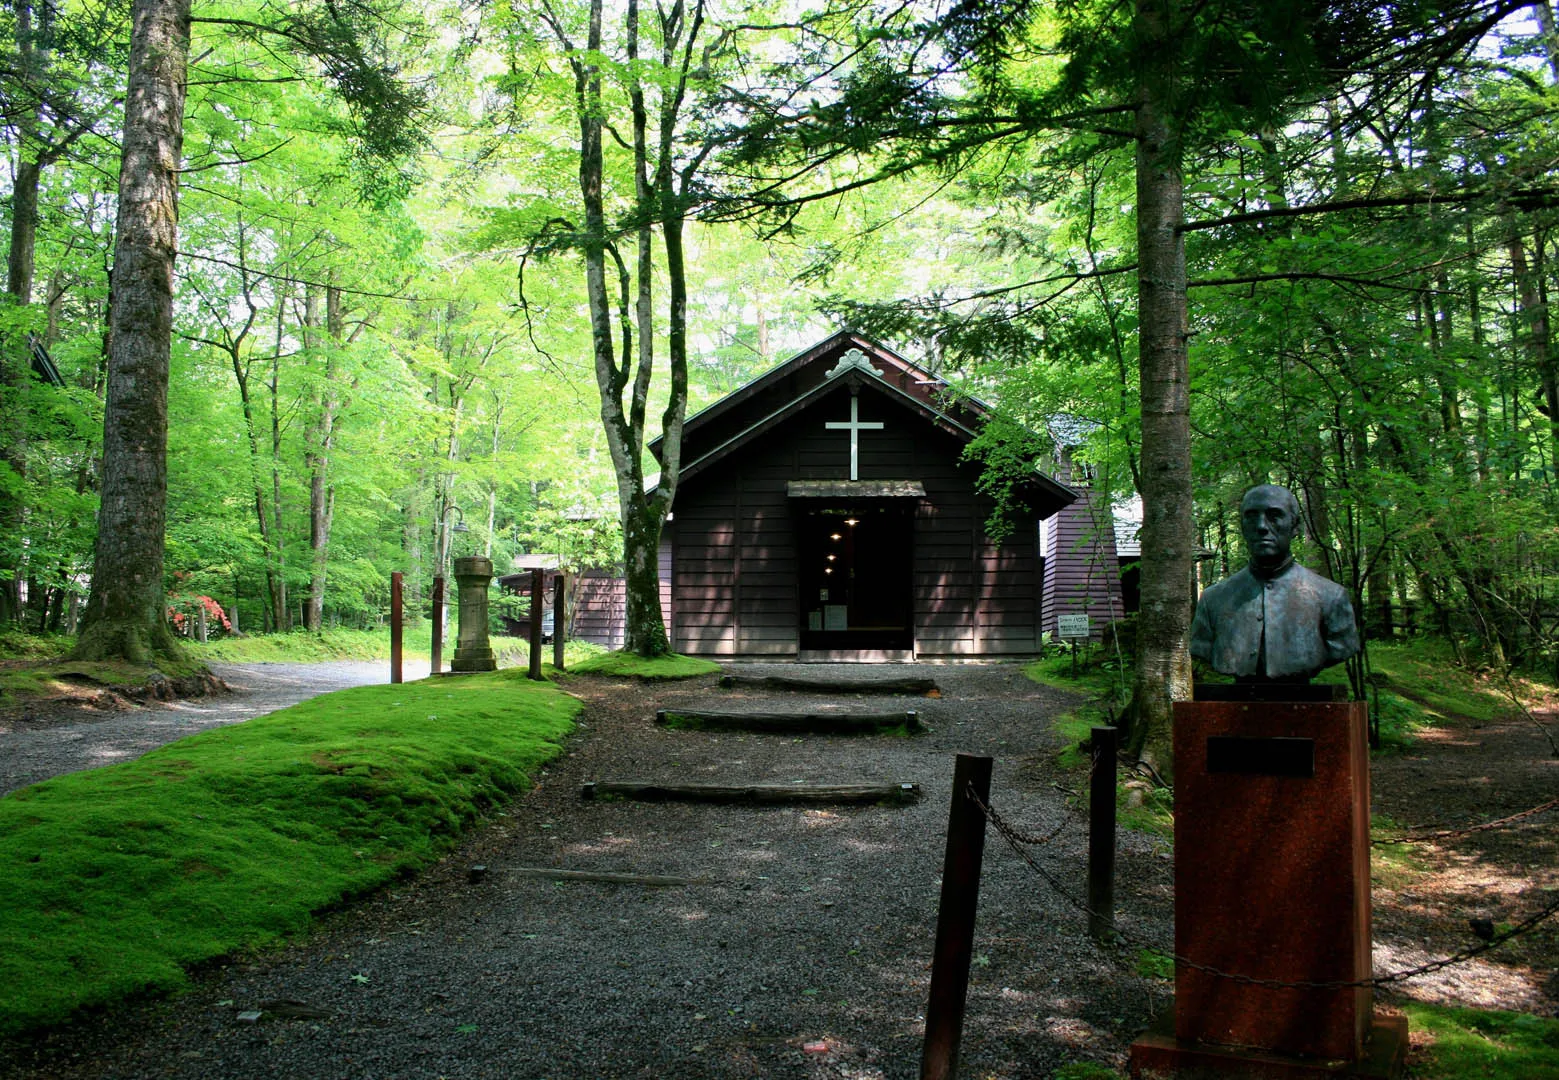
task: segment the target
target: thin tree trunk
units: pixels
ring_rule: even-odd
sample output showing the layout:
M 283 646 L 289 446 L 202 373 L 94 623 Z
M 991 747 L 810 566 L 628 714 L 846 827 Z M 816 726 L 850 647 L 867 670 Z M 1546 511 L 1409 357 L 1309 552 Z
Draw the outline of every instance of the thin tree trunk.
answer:
M 1176 229 L 1184 221 L 1180 137 L 1171 112 L 1178 76 L 1174 26 L 1178 12 L 1176 0 L 1137 0 L 1135 19 L 1141 40 L 1158 43 L 1154 62 L 1140 74 L 1135 130 L 1136 152 L 1139 325 L 1139 370 L 1142 424 L 1143 549 L 1138 661 L 1135 679 L 1131 748 L 1167 772 L 1171 767 L 1172 702 L 1191 696 L 1191 666 L 1187 643 L 1191 615 L 1195 541 L 1191 476 L 1187 344 L 1187 284 L 1183 239 Z
M 291 629 L 291 612 L 287 595 L 281 488 L 282 457 L 281 412 L 279 397 L 279 373 L 282 336 L 279 325 L 276 348 L 272 355 L 268 385 L 269 395 L 271 438 L 270 444 L 271 528 L 271 549 L 274 561 L 270 571 L 272 588 L 272 606 L 276 619 L 275 629 L 279 632 L 286 632 Z M 282 305 L 278 304 L 278 324 Z
M 118 657 L 137 663 L 184 655 L 166 624 L 163 575 L 167 478 L 166 456 L 168 383 L 172 322 L 173 272 L 177 243 L 177 182 L 182 153 L 182 127 L 190 15 L 189 0 L 135 0 L 132 13 L 131 47 L 112 280 L 111 345 L 104 427 L 103 474 L 92 587 L 74 655 L 79 658 Z
M 1469 457 L 1464 437 L 1460 398 L 1461 391 L 1454 346 L 1454 314 L 1452 306 L 1452 292 L 1448 274 L 1442 266 L 1436 274 L 1434 291 L 1429 295 L 1432 351 L 1436 361 L 1435 378 L 1439 396 L 1442 427 L 1449 444 L 1449 455 L 1459 474 L 1470 475 L 1474 470 L 1474 463 Z

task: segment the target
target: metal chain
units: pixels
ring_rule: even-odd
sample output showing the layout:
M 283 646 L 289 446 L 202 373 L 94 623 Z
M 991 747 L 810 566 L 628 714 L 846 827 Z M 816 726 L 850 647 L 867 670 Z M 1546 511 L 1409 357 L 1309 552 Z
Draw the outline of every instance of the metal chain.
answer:
M 1062 820 L 1050 832 L 1043 835 L 1024 832 L 1004 821 L 1000 827 L 1009 841 L 1031 846 L 1043 846 L 1060 834 L 1065 828 L 1068 823 L 1068 816 L 1063 816 Z M 994 818 L 995 811 L 986 807 L 988 817 Z M 977 803 L 979 797 L 975 796 Z
M 1559 895 L 1546 907 L 1485 942 L 1412 968 L 1390 972 L 1367 979 L 1322 981 L 1306 980 L 1288 981 L 1257 977 L 1223 970 L 1176 954 L 1130 934 L 1117 930 L 1117 935 L 1126 944 L 1153 950 L 1179 964 L 1210 975 L 1247 985 L 1276 988 L 1333 989 L 1387 986 L 1465 962 L 1494 949 L 1514 938 L 1528 932 L 1559 911 Z M 1072 895 L 1054 875 L 1036 862 L 1020 845 L 1017 832 L 990 806 L 985 803 L 971 785 L 965 793 L 1018 856 L 1034 870 L 1068 904 L 1092 919 L 1099 914 Z
M 1543 812 L 1559 806 L 1559 797 L 1519 813 L 1477 825 L 1454 829 L 1443 829 L 1431 832 L 1421 832 L 1417 835 L 1407 835 L 1371 840 L 1372 844 L 1380 845 L 1408 843 L 1426 843 L 1490 830 Z

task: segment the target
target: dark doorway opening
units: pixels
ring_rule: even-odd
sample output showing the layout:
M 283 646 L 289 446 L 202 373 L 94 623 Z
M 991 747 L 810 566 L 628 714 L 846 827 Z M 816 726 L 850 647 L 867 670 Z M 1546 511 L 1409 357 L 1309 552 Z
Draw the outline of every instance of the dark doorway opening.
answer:
M 911 591 L 913 500 L 905 499 L 849 505 L 803 503 L 799 511 L 798 548 L 800 559 L 800 639 L 802 650 L 908 650 L 914 648 Z

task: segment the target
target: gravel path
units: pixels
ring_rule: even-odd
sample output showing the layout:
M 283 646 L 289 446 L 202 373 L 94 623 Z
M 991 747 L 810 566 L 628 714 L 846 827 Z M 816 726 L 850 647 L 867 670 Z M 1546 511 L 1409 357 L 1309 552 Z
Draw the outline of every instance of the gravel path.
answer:
M 152 749 L 207 728 L 240 722 L 345 687 L 388 681 L 388 661 L 345 661 L 307 664 L 286 663 L 210 664 L 213 671 L 233 692 L 191 700 L 151 704 L 126 710 L 99 710 L 82 705 L 44 716 L 0 719 L 0 795 L 53 776 L 133 759 Z M 406 663 L 403 677 L 416 680 L 429 674 L 427 661 Z
M 1069 814 L 1043 763 L 1055 750 L 1048 720 L 1071 699 L 1026 681 L 1017 666 L 921 666 L 943 685 L 943 698 L 861 698 L 863 708 L 915 707 L 932 731 L 919 737 L 803 737 L 670 731 L 653 724 L 654 708 L 692 699 L 758 708 L 765 695 L 715 689 L 712 679 L 661 689 L 595 678 L 571 681 L 589 703 L 576 734 L 533 791 L 430 871 L 335 916 L 305 943 L 210 972 L 177 1001 L 120 1011 L 101 1024 L 79 1025 L 27 1047 L 15 1074 L 49 1078 L 442 1077 L 909 1077 L 917 1074 L 954 752 L 995 755 L 994 802 L 1022 828 L 1047 831 Z M 1111 957 L 1088 944 L 1084 922 L 992 838 L 987 854 L 962 1074 L 998 1078 L 1046 1077 L 1068 1060 L 1114 1060 L 1168 996 L 1168 983 L 1132 974 L 1133 950 Z M 791 782 L 915 781 L 926 793 L 909 807 L 760 808 L 580 801 L 580 781 L 625 778 Z M 1170 863 L 1163 844 L 1125 832 L 1119 896 L 1136 930 L 1168 936 Z M 703 879 L 701 884 L 661 887 L 547 880 L 520 872 L 531 866 Z M 1045 859 L 1076 888 L 1081 884 L 1086 832 L 1075 817 Z M 327 1016 L 282 1018 L 276 1002 L 298 1002 Z M 269 1004 L 266 1019 L 247 1025 L 237 1015 Z M 479 883 L 469 879 L 475 863 L 488 867 Z
M 1074 895 L 1082 891 L 1087 827 L 1068 807 L 1050 721 L 1075 699 L 1028 682 L 1014 665 L 915 666 L 883 669 L 883 675 L 930 675 L 942 685 L 942 698 L 822 697 L 717 688 L 713 678 L 661 687 L 581 677 L 565 684 L 588 703 L 575 733 L 529 795 L 504 809 L 430 870 L 327 917 L 317 933 L 289 948 L 234 959 L 201 974 L 179 999 L 122 1008 L 0 1051 L 0 1076 L 22 1080 L 328 1078 L 783 1078 L 879 1080 L 917 1076 L 954 753 L 994 756 L 993 805 L 1021 830 L 1058 835 L 1032 852 Z M 1127 1045 L 1170 1000 L 1170 981 L 1138 975 L 1136 944 L 1101 950 L 1087 939 L 1083 917 L 993 835 L 988 835 L 960 1074 L 998 1080 L 1043 1080 L 1071 1061 L 1122 1065 Z M 580 782 L 621 779 L 788 783 L 919 782 L 925 797 L 908 807 L 760 808 L 580 800 Z M 696 704 L 733 710 L 824 704 L 916 708 L 930 732 L 916 737 L 798 737 L 666 730 L 653 724 L 655 709 Z M 1166 844 L 1142 833 L 1121 831 L 1117 869 L 1117 926 L 1137 941 L 1167 946 L 1172 935 L 1171 854 Z M 1382 910 L 1377 900 L 1376 966 L 1393 967 L 1421 944 L 1443 955 L 1466 935 L 1459 911 L 1427 923 Z M 1517 956 L 1505 972 L 1465 971 L 1502 1005 L 1550 1010 L 1543 974 Z M 662 887 L 553 879 L 524 872 L 532 867 L 689 878 L 689 883 Z M 737 674 L 841 674 L 827 667 L 736 665 Z M 1380 770 L 1377 795 L 1411 788 L 1391 765 Z M 1408 996 L 1439 998 L 1452 986 L 1405 987 Z

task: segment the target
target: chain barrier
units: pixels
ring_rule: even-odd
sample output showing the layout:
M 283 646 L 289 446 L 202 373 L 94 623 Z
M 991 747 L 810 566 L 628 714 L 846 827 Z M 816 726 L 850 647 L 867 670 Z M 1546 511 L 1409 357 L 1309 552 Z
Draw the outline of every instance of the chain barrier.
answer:
M 1370 842 L 1375 845 L 1425 843 L 1467 835 L 1489 830 L 1533 816 L 1559 806 L 1559 797 L 1527 810 L 1499 819 L 1468 827 L 1431 831 L 1417 830 L 1413 833 L 1395 837 L 1374 839 Z
M 1545 907 L 1486 941 L 1414 967 L 1357 980 L 1316 981 L 1312 980 L 1284 981 L 1225 971 L 1181 956 L 1143 939 L 1116 929 L 1115 933 L 1122 943 L 1151 950 L 1182 965 L 1212 976 L 1247 985 L 1271 988 L 1335 989 L 1387 986 L 1467 962 L 1529 931 L 1559 912 L 1559 895 Z M 984 802 L 973 788 L 968 787 L 966 794 L 1017 856 L 1041 877 L 1068 904 L 1089 918 L 1100 917 L 1086 903 L 1073 896 L 1056 876 L 1038 863 L 1023 847 L 1025 834 L 1011 826 L 995 809 Z M 1060 833 L 1059 826 L 1046 840 Z

